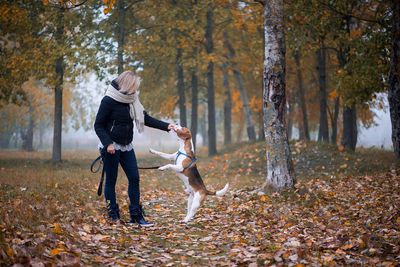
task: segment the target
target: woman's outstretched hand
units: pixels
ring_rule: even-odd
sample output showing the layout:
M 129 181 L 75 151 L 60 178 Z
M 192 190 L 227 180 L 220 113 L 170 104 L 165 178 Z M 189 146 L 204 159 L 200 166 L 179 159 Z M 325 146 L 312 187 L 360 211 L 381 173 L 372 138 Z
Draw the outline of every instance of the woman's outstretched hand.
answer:
M 172 123 L 168 125 L 168 130 L 172 130 L 176 131 L 177 127 L 177 125 Z
M 107 152 L 111 154 L 115 154 L 115 148 L 113 144 L 109 144 L 111 145 L 108 145 L 107 150 Z

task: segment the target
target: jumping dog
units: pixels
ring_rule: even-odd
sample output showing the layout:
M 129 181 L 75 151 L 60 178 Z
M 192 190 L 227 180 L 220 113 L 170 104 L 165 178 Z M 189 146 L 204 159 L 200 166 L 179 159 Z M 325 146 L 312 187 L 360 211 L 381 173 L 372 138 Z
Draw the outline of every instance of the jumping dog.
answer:
M 197 168 L 196 163 L 197 160 L 195 156 L 191 133 L 188 128 L 177 126 L 174 130 L 177 134 L 180 147 L 176 153 L 168 154 L 151 149 L 150 152 L 165 159 L 174 160 L 174 164 L 169 164 L 159 167 L 161 171 L 169 169 L 174 170 L 178 176 L 183 182 L 185 187 L 185 191 L 188 195 L 187 206 L 187 214 L 183 222 L 187 223 L 193 218 L 197 210 L 204 201 L 206 196 L 209 195 L 223 196 L 228 191 L 229 183 L 227 183 L 223 189 L 215 192 L 207 190 Z

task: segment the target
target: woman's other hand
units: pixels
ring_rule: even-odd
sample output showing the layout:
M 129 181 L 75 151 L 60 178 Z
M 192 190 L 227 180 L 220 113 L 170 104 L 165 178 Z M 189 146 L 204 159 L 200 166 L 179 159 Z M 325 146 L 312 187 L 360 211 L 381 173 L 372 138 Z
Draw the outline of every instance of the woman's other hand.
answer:
M 113 144 L 109 144 L 111 145 L 108 145 L 107 150 L 107 152 L 111 154 L 115 154 L 115 148 Z

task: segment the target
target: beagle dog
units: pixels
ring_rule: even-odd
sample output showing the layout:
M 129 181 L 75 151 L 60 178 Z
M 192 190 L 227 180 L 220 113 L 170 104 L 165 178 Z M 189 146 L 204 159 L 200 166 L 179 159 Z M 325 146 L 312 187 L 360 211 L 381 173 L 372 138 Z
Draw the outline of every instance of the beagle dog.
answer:
M 187 214 L 183 222 L 187 223 L 192 220 L 197 210 L 204 201 L 206 196 L 209 195 L 223 196 L 228 191 L 229 183 L 226 184 L 224 188 L 218 191 L 214 192 L 207 190 L 197 168 L 196 164 L 197 160 L 195 156 L 191 133 L 188 128 L 177 126 L 174 130 L 177 134 L 180 147 L 176 153 L 168 154 L 151 149 L 150 152 L 165 159 L 174 160 L 174 164 L 168 164 L 159 168 L 161 171 L 169 169 L 174 170 L 178 176 L 183 182 L 185 187 L 185 191 L 188 195 L 187 206 Z

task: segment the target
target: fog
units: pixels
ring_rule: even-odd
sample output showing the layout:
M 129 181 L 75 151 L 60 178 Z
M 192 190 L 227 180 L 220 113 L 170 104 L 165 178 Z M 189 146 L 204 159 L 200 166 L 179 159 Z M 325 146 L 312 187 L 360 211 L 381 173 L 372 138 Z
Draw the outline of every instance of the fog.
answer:
M 376 109 L 371 110 L 376 114 L 373 127 L 365 128 L 359 123 L 358 127 L 359 131 L 357 147 L 372 147 L 383 148 L 388 150 L 392 149 L 391 134 L 391 126 L 389 110 L 386 94 L 379 94 L 379 98 L 384 100 L 384 109 L 380 110 Z M 176 149 L 177 143 L 175 134 L 146 127 L 144 133 L 140 134 L 135 131 L 133 145 L 137 151 L 147 151 L 151 147 L 166 151 Z M 69 130 L 63 132 L 63 149 L 83 149 L 85 150 L 97 149 L 99 141 L 93 129 L 93 121 L 89 131 L 79 130 L 73 130 L 72 127 L 68 127 Z M 76 88 L 89 96 L 92 100 L 92 106 L 89 111 L 96 113 L 101 100 L 107 87 L 105 82 L 96 80 L 95 75 L 91 75 L 85 80 L 78 84 Z M 46 139 L 45 149 L 50 149 L 52 138 L 52 132 L 49 131 L 46 135 Z M 198 145 L 202 145 L 202 137 L 197 135 Z M 316 133 L 313 133 L 311 139 L 316 139 Z M 294 129 L 294 138 L 296 138 L 296 132 Z M 164 119 L 166 121 L 171 122 L 173 121 Z

